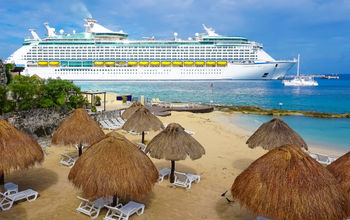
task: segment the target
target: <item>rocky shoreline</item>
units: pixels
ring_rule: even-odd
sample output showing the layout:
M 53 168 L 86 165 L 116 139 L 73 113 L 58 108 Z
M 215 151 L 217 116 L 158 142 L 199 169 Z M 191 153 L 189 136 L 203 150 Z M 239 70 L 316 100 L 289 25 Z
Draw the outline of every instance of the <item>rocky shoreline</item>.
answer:
M 327 113 L 311 111 L 298 111 L 294 110 L 272 109 L 264 109 L 257 106 L 243 106 L 235 105 L 229 106 L 231 105 L 215 105 L 215 110 L 226 112 L 239 112 L 247 114 L 271 115 L 276 116 L 291 116 L 300 115 L 309 117 L 322 118 L 328 119 L 333 118 L 350 118 L 350 113 L 345 113 L 341 114 L 335 113 Z

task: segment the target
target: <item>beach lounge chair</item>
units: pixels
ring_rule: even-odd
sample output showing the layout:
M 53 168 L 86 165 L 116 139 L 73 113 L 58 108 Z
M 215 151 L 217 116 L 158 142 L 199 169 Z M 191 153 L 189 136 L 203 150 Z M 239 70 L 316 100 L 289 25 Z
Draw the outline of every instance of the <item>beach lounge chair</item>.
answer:
M 108 120 L 104 120 L 105 123 L 112 129 L 118 129 L 121 127 L 114 124 L 110 121 Z
M 120 128 L 124 125 L 121 123 L 121 122 L 114 118 L 111 119 L 111 120 L 114 124 L 115 125 Z
M 91 217 L 91 219 L 93 219 L 97 218 L 99 214 L 101 209 L 106 205 L 110 205 L 113 201 L 113 198 L 111 197 L 106 199 L 100 198 L 92 202 L 84 198 L 77 196 L 77 198 L 81 200 L 81 202 L 79 206 L 76 210 Z M 119 200 L 118 198 L 117 203 L 119 206 Z
M 308 154 L 317 161 L 322 164 L 328 165 L 332 163 L 332 162 L 336 160 L 336 158 L 333 158 L 323 154 L 317 154 L 319 153 L 314 154 L 310 153 Z
M 191 174 L 187 174 L 175 171 L 175 179 L 173 185 L 178 186 L 184 187 L 190 190 L 192 182 L 200 183 L 200 177 L 199 175 Z
M 158 183 L 164 182 L 163 181 L 165 177 L 170 175 L 171 171 L 171 170 L 167 168 L 162 168 L 164 169 L 159 170 L 159 174 Z
M 25 199 L 30 202 L 36 200 L 38 194 L 39 193 L 31 189 L 28 189 L 26 190 L 15 193 L 9 194 L 6 195 L 0 192 L 1 197 L 2 195 L 2 199 L 0 202 L 0 208 L 4 211 L 9 210 L 13 205 L 13 203 L 23 199 Z
M 4 194 L 7 195 L 13 194 L 18 192 L 18 185 L 11 182 L 7 182 L 9 183 L 5 183 L 4 186 L 5 190 Z
M 67 154 L 61 154 L 62 157 L 60 161 L 60 164 L 67 166 L 70 168 L 72 168 L 77 160 L 79 158 L 77 157 L 72 157 Z
M 144 144 L 139 142 L 135 144 L 140 148 L 140 151 L 141 149 L 144 153 L 147 146 Z
M 120 117 L 115 118 L 122 124 L 123 124 L 127 121 L 125 120 L 124 120 Z
M 185 132 L 191 135 L 194 135 L 195 133 L 195 132 L 188 130 L 184 130 Z
M 110 126 L 104 121 L 99 121 L 99 122 L 102 127 L 102 128 L 112 130 L 114 129 Z
M 114 219 L 123 220 L 128 220 L 129 217 L 135 213 L 138 215 L 139 215 L 143 214 L 145 206 L 142 204 L 131 201 L 126 204 L 127 205 L 122 206 L 122 205 L 116 207 L 104 206 L 108 208 L 108 211 L 104 219 L 105 220 L 116 220 Z

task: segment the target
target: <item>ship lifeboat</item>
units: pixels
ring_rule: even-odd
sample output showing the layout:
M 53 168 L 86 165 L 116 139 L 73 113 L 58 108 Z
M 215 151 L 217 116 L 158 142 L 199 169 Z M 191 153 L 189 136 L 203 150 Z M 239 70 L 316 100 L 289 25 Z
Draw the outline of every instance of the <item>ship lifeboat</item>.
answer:
M 48 65 L 48 61 L 38 61 L 38 65 L 41 66 L 47 66 Z
M 115 61 L 106 61 L 105 64 L 107 66 L 114 66 L 115 65 Z
M 97 66 L 103 66 L 104 64 L 104 62 L 102 61 L 94 61 L 94 65 Z
M 195 64 L 197 66 L 204 66 L 204 63 L 206 62 L 202 61 L 196 61 Z
M 117 63 L 119 64 L 117 65 L 125 65 L 125 62 L 121 61 Z
M 49 64 L 51 66 L 59 66 L 60 64 L 60 62 L 58 61 L 50 61 Z
M 185 61 L 184 64 L 186 66 L 193 66 L 194 62 L 192 61 Z
M 218 61 L 217 64 L 219 66 L 227 66 L 227 61 Z
M 206 61 L 206 65 L 209 66 L 215 66 L 216 64 L 216 62 L 214 61 Z
M 128 66 L 137 66 L 138 62 L 136 61 L 128 61 Z
M 160 62 L 158 61 L 151 61 L 150 65 L 151 63 L 151 66 L 159 66 L 160 64 Z
M 161 64 L 163 66 L 170 66 L 171 64 L 171 62 L 169 61 L 162 61 Z
M 174 61 L 172 62 L 173 66 L 182 66 L 183 62 L 181 61 Z
M 139 64 L 141 66 L 148 66 L 149 64 L 149 62 L 147 61 L 140 61 Z

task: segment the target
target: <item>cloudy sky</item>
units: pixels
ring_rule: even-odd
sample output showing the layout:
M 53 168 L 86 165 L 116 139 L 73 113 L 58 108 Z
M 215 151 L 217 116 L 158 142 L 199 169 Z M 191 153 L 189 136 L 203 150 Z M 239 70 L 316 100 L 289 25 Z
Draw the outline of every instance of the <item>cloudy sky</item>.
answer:
M 0 15 L 0 58 L 4 59 L 21 46 L 24 38 L 31 36 L 28 29 L 34 28 L 40 36 L 44 37 L 46 33 L 43 23 L 47 22 L 58 31 L 63 28 L 66 33 L 70 33 L 75 29 L 79 32 L 83 31 L 84 18 L 91 16 L 96 19 L 103 25 L 115 31 L 123 30 L 128 33 L 130 38 L 135 39 L 154 36 L 158 39 L 171 39 L 174 32 L 178 32 L 180 37 L 186 39 L 193 36 L 196 32 L 203 33 L 202 24 L 212 27 L 221 35 L 238 36 L 244 36 L 250 40 L 262 43 L 265 50 L 276 59 L 292 59 L 301 53 L 301 73 L 311 73 L 315 74 L 328 73 L 350 73 L 350 0 L 295 0 L 291 1 L 277 0 L 142 0 L 104 0 L 100 1 L 64 0 L 43 1 L 33 0 L 28 1 L 18 0 L 1 0 Z

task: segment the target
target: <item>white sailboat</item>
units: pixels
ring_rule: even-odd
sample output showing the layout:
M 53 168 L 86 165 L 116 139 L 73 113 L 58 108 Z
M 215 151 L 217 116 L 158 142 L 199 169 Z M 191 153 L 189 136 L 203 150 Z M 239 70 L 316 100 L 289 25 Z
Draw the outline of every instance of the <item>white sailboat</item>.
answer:
M 298 54 L 297 72 L 297 76 L 295 77 L 291 80 L 284 80 L 281 82 L 285 85 L 283 86 L 318 86 L 318 82 L 313 79 L 313 77 L 309 76 L 300 76 L 299 67 L 300 69 L 300 54 Z

